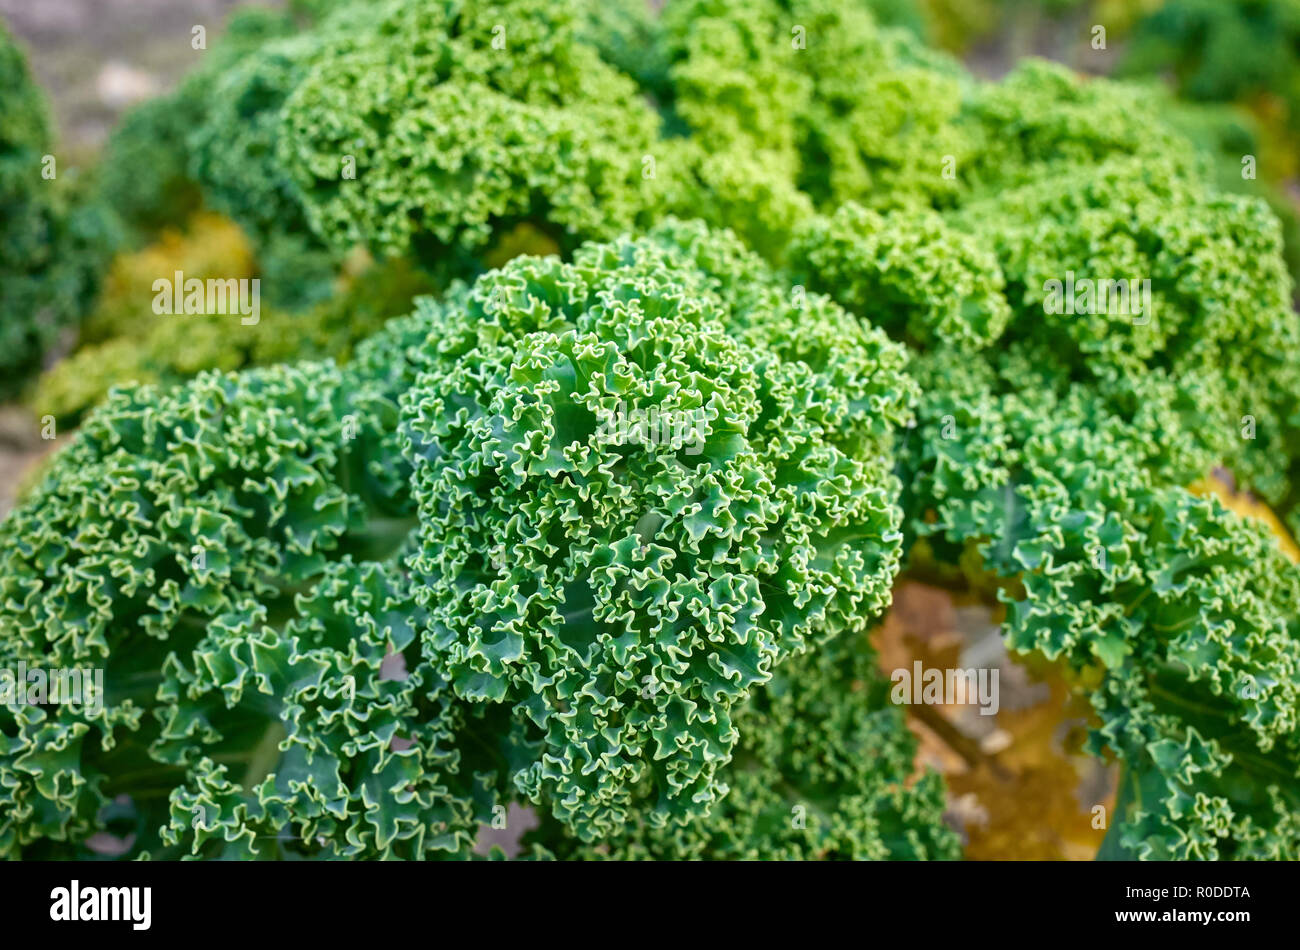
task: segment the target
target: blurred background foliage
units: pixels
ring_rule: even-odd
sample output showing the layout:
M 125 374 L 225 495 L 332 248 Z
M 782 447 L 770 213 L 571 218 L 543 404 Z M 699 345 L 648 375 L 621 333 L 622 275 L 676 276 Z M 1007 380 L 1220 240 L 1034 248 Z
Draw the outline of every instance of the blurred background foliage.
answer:
M 7 220 L 24 222 L 3 250 L 5 311 L 34 315 L 4 324 L 3 396 L 23 395 L 35 414 L 73 423 L 116 382 L 180 380 L 203 368 L 232 368 L 296 355 L 346 355 L 357 338 L 407 306 L 413 295 L 436 290 L 482 265 L 461 261 L 428 271 L 417 261 L 360 262 L 316 237 L 293 185 L 275 163 L 275 106 L 291 90 L 300 57 L 282 43 L 269 55 L 254 55 L 269 43 L 294 36 L 340 5 L 340 0 L 297 0 L 251 5 L 215 0 L 165 4 L 52 0 L 38 9 L 17 0 L 0 0 L 17 40 L 0 39 L 7 137 L 0 152 L 0 197 Z M 1197 145 L 1222 189 L 1264 197 L 1283 222 L 1291 274 L 1300 276 L 1300 184 L 1300 0 L 862 0 L 882 23 L 908 29 L 930 45 L 961 57 L 978 75 L 1001 76 L 1027 55 L 1059 60 L 1084 73 L 1117 76 L 1162 87 L 1170 121 Z M 271 333 L 249 334 L 193 320 L 180 347 L 176 328 L 152 319 L 150 276 L 175 271 L 191 276 L 262 277 Z M 598 37 L 603 59 L 634 79 L 671 122 L 667 72 L 652 1 L 585 4 L 589 38 Z M 56 147 L 89 171 L 69 169 L 52 189 L 21 189 L 7 169 Z M 555 251 L 554 237 L 523 225 L 498 235 L 480 260 L 494 267 L 518 253 Z M 191 48 L 195 22 L 207 24 L 206 49 Z M 343 320 L 339 308 L 360 304 L 356 320 Z M 112 16 L 113 28 L 87 29 Z M 93 84 L 71 79 L 96 74 Z

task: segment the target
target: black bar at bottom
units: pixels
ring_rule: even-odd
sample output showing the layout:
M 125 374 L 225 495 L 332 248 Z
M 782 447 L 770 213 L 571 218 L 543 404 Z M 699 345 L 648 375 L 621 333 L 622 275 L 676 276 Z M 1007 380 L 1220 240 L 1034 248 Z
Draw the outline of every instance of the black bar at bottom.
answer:
M 1295 864 L 982 863 L 922 864 L 578 864 L 487 862 L 438 864 L 350 863 L 12 863 L 0 865 L 0 930 L 9 941 L 31 934 L 110 934 L 129 940 L 153 935 L 261 938 L 393 938 L 425 931 L 432 942 L 457 934 L 541 936 L 557 927 L 580 939 L 637 933 L 692 940 L 714 933 L 732 939 L 784 925 L 827 936 L 846 925 L 866 939 L 889 935 L 929 937 L 1037 933 L 1059 937 L 1128 931 L 1150 937 L 1169 935 L 1183 941 L 1193 930 L 1217 941 L 1235 939 L 1260 927 L 1277 929 L 1295 920 Z

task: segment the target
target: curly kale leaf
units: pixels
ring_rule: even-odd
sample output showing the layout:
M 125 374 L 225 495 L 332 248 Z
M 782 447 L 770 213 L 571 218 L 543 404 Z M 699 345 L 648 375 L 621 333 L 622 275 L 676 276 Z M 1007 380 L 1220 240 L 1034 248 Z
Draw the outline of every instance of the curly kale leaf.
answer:
M 1186 436 L 1167 442 L 1170 388 L 1148 390 L 1148 408 L 1131 420 L 1116 415 L 1084 388 L 1063 396 L 1030 386 L 1010 388 L 1020 375 L 961 371 L 951 353 L 922 361 L 917 372 L 933 387 L 922 401 L 921 422 L 906 443 L 904 458 L 911 490 L 904 503 L 915 535 L 930 539 L 944 560 L 958 561 L 961 548 L 974 548 L 985 568 L 1005 581 L 1001 596 L 1009 605 L 1005 634 L 1010 647 L 1060 661 L 1086 684 L 1098 719 L 1090 739 L 1091 751 L 1123 762 L 1123 794 L 1106 852 L 1162 859 L 1280 857 L 1296 855 L 1297 712 L 1300 696 L 1299 570 L 1285 558 L 1267 530 L 1179 487 L 1204 470 L 1196 447 Z
M 944 799 L 942 783 L 934 772 L 914 778 L 915 739 L 905 725 L 903 711 L 889 700 L 890 685 L 877 668 L 875 654 L 862 635 L 847 635 L 780 666 L 734 716 L 741 736 L 732 761 L 719 774 L 729 791 L 708 816 L 694 816 L 681 827 L 659 828 L 639 816 L 610 836 L 594 843 L 577 842 L 559 823 L 546 823 L 529 838 L 536 856 L 550 855 L 567 859 L 658 860 L 906 860 L 953 859 L 959 856 L 958 837 L 943 822 Z
M 641 802 L 656 826 L 704 811 L 723 793 L 715 775 L 737 741 L 731 711 L 786 658 L 839 631 L 860 629 L 885 605 L 899 550 L 893 480 L 888 473 L 891 425 L 906 418 L 910 387 L 899 373 L 901 351 L 823 299 L 804 313 L 776 292 L 728 287 L 690 260 L 744 255 L 730 238 L 672 224 L 650 239 L 584 248 L 572 265 L 524 257 L 479 281 L 464 304 L 432 311 L 426 368 L 402 399 L 402 440 L 413 465 L 421 544 L 410 560 L 419 599 L 430 610 L 429 638 L 459 696 L 513 706 L 545 735 L 542 755 L 514 779 L 518 789 L 590 838 L 611 831 Z M 787 322 L 799 315 L 812 331 L 806 353 L 794 354 Z M 860 350 L 845 366 L 817 349 Z M 728 306 L 743 299 L 762 311 Z

